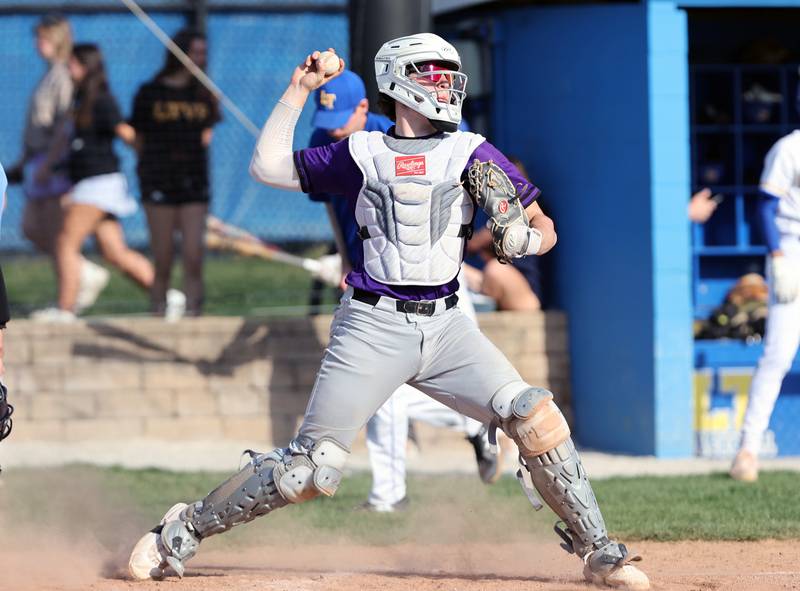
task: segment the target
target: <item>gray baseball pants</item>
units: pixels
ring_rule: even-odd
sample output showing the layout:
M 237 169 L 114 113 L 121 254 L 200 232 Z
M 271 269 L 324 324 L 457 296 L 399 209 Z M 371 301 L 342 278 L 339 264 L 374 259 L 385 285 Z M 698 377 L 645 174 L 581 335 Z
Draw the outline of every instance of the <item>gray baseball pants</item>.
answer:
M 494 417 L 490 401 L 497 392 L 504 390 L 514 395 L 529 388 L 506 358 L 480 331 L 476 324 L 455 307 L 445 311 L 444 300 L 438 300 L 435 314 L 429 317 L 397 311 L 394 300 L 384 297 L 374 306 L 352 298 L 352 289 L 348 289 L 336 311 L 331 327 L 330 337 L 299 433 L 316 441 L 324 437 L 330 437 L 348 449 L 367 421 L 401 384 L 407 383 L 457 411 L 482 423 L 489 423 Z

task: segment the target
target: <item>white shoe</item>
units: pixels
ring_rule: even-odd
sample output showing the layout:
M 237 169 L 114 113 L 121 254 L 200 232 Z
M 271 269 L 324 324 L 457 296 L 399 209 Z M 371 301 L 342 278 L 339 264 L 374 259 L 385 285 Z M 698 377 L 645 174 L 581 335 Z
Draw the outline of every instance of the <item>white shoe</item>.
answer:
M 128 569 L 131 576 L 137 580 L 159 580 L 164 578 L 166 569 L 168 565 L 166 558 L 167 554 L 162 542 L 160 533 L 150 532 L 144 535 L 133 548 L 129 561 Z M 178 503 L 171 507 L 162 519 L 160 525 L 162 526 L 169 521 L 177 520 L 181 512 L 187 507 L 187 503 Z
M 758 478 L 758 461 L 756 455 L 745 449 L 740 449 L 735 458 L 729 472 L 730 477 L 736 480 L 744 482 L 755 482 Z
M 166 294 L 165 320 L 168 322 L 176 322 L 184 316 L 186 309 L 186 297 L 184 293 L 175 289 L 169 289 Z
M 644 591 L 650 589 L 649 579 L 646 574 L 630 563 L 641 560 L 641 556 L 629 554 L 624 545 L 613 542 L 599 550 L 595 550 L 584 557 L 584 566 L 583 573 L 586 580 L 597 585 L 632 591 Z
M 65 324 L 73 323 L 77 320 L 77 316 L 72 312 L 56 307 L 51 307 L 31 312 L 30 319 L 37 322 L 41 322 Z
M 76 300 L 76 309 L 79 313 L 91 307 L 96 301 L 103 289 L 108 285 L 110 278 L 110 272 L 103 267 L 92 262 L 87 259 L 83 259 L 80 270 L 80 278 L 79 291 Z

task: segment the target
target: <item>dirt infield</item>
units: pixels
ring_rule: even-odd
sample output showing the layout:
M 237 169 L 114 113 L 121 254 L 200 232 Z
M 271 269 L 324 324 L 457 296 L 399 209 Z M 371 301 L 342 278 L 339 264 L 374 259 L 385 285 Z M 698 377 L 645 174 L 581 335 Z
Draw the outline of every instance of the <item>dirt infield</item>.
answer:
M 583 583 L 578 560 L 559 549 L 555 543 L 502 545 L 474 543 L 444 546 L 401 545 L 378 547 L 335 545 L 308 546 L 291 549 L 268 546 L 243 550 L 215 549 L 212 542 L 190 563 L 186 578 L 143 583 L 126 580 L 121 559 L 88 544 L 77 547 L 51 545 L 45 540 L 17 540 L 13 543 L 4 542 L 0 557 L 0 588 L 4 591 L 71 591 L 81 589 L 109 591 L 182 591 L 558 591 L 594 588 Z M 690 542 L 668 543 L 641 542 L 634 545 L 646 557 L 642 565 L 651 578 L 654 589 L 690 591 L 729 590 L 780 590 L 800 588 L 797 541 L 765 541 L 761 542 Z

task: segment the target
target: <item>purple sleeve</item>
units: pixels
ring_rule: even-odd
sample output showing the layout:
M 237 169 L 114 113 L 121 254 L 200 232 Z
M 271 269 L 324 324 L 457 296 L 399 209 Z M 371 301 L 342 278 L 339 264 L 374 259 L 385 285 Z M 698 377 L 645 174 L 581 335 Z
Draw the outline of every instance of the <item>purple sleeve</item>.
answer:
M 356 195 L 360 188 L 363 176 L 350 155 L 347 138 L 336 143 L 310 148 L 302 149 L 294 152 L 294 161 L 300 180 L 302 191 L 310 194 L 327 193 L 337 195 L 349 195 L 355 187 Z
M 465 170 L 476 158 L 482 162 L 492 160 L 506 173 L 513 185 L 517 188 L 517 192 L 523 207 L 527 207 L 537 199 L 541 193 L 540 189 L 523 176 L 519 169 L 515 166 L 495 147 L 486 140 L 476 148 L 468 160 Z

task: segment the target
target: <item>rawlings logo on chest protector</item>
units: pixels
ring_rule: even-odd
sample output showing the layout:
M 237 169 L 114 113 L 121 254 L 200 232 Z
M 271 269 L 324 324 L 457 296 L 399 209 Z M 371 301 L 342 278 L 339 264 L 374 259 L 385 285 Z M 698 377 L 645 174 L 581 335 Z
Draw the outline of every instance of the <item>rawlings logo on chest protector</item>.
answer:
M 416 156 L 399 156 L 395 157 L 395 176 L 424 176 L 426 173 L 426 164 L 425 155 L 420 155 Z

